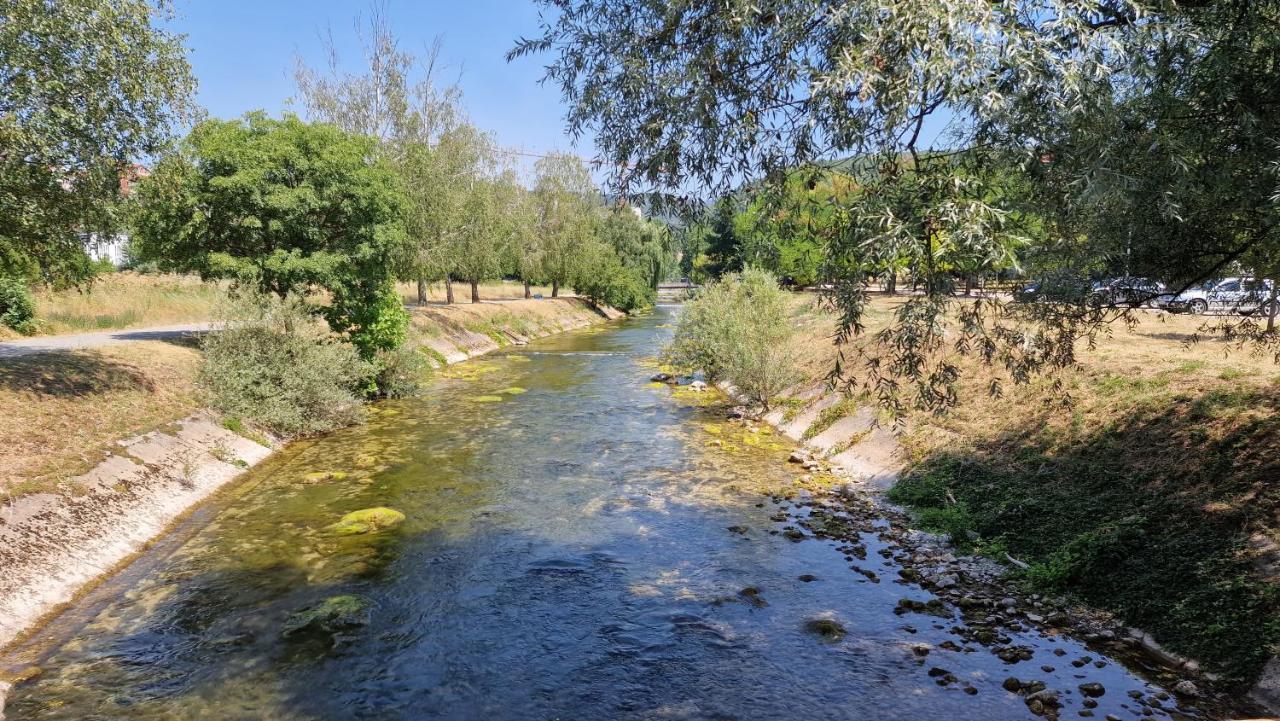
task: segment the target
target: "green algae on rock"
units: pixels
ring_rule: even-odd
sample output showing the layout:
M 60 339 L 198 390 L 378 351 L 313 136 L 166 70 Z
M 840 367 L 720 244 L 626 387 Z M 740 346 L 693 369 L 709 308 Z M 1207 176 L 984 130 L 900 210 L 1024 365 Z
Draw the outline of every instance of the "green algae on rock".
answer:
M 316 631 L 334 633 L 366 625 L 370 622 L 369 600 L 359 595 L 341 595 L 328 598 L 318 604 L 301 610 L 290 615 L 284 624 L 281 635 L 287 637 L 306 631 Z
M 327 527 L 326 530 L 336 535 L 356 535 L 375 532 L 398 525 L 405 520 L 404 514 L 393 509 L 382 507 L 376 507 L 351 512 L 343 516 L 340 521 Z
M 504 398 L 498 395 L 483 395 L 481 396 L 476 396 L 471 398 L 472 402 L 483 403 L 489 403 L 502 402 Z
M 519 395 L 527 392 L 527 389 L 517 386 L 513 386 L 497 391 L 498 394 L 509 395 Z

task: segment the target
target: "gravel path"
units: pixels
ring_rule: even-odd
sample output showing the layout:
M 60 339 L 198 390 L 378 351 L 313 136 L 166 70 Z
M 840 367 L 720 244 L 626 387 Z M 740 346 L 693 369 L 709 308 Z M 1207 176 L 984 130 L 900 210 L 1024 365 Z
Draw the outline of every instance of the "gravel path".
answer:
M 28 338 L 4 342 L 0 342 L 0 359 L 16 357 L 40 353 L 87 349 L 138 341 L 155 340 L 169 340 L 207 331 L 213 327 L 212 323 L 202 322 L 133 329 L 104 331 L 66 335 Z

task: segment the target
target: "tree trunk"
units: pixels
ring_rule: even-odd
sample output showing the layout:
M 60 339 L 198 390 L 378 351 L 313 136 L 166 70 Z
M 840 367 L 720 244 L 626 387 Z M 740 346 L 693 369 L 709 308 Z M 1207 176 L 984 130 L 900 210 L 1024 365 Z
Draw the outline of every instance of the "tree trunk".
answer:
M 1266 332 L 1270 333 L 1274 332 L 1276 313 L 1277 315 L 1277 291 L 1280 290 L 1276 281 L 1272 281 L 1267 306 L 1267 317 Z
M 885 277 L 884 290 L 886 294 L 891 295 L 896 294 L 896 273 L 890 271 Z
M 530 299 L 532 297 L 531 288 L 530 284 L 528 280 L 524 280 L 523 283 L 524 295 L 522 296 L 526 299 Z
M 454 304 L 454 296 L 452 283 L 452 279 L 450 276 L 446 276 L 445 280 L 446 296 L 446 304 Z
M 551 298 L 558 298 L 559 282 L 554 280 L 552 282 L 552 289 Z
M 471 302 L 474 304 L 480 302 L 478 287 L 478 281 L 470 281 L 471 295 Z
M 964 294 L 966 297 L 970 296 L 972 291 L 973 285 L 973 274 L 965 274 L 965 285 Z
M 426 278 L 419 277 L 417 280 L 417 304 L 420 306 L 426 306 L 428 302 L 427 288 L 428 286 Z

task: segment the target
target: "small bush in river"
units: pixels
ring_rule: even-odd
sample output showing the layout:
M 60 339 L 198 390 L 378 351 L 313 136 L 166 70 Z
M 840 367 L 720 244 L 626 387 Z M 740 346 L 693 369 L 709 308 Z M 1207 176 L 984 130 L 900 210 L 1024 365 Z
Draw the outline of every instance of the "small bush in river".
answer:
M 740 274 L 732 274 L 706 287 L 683 308 L 672 342 L 664 350 L 664 362 L 684 370 L 701 370 L 712 380 L 724 379 L 730 381 L 751 400 L 768 409 L 773 399 L 799 378 L 791 359 L 791 343 L 793 332 L 786 293 L 769 272 L 749 269 Z
M 301 301 L 256 297 L 237 302 L 225 329 L 207 336 L 203 342 L 205 357 L 199 381 L 209 395 L 212 406 L 228 416 L 249 420 L 275 433 L 288 437 L 318 434 L 359 421 L 363 412 L 359 390 L 375 372 L 372 366 L 361 359 L 354 348 L 331 337 L 317 323 Z
M 23 334 L 35 333 L 35 305 L 31 294 L 25 283 L 21 279 L 13 278 L 0 278 L 0 325 L 6 326 Z

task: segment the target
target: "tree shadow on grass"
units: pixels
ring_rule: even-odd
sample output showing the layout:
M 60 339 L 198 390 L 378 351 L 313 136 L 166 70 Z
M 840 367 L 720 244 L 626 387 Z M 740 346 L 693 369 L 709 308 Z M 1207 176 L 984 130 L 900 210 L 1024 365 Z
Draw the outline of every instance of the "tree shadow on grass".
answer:
M 114 392 L 138 390 L 155 392 L 154 381 L 136 367 L 92 353 L 56 352 L 27 355 L 4 360 L 0 365 L 0 390 L 29 393 L 44 397 L 67 398 L 88 398 Z
M 1264 570 L 1274 560 L 1259 556 L 1250 540 L 1280 532 L 1280 388 L 1226 390 L 1140 407 L 1104 425 L 1074 432 L 1052 422 L 1048 412 L 1009 433 L 939 450 L 915 466 L 890 496 L 917 509 L 922 522 L 964 538 L 974 531 L 996 551 L 1007 551 L 1033 564 L 1024 575 L 1029 583 L 1052 592 L 1072 594 L 1150 632 L 1173 649 L 1207 663 L 1236 682 L 1247 683 L 1280 645 L 1280 591 Z

